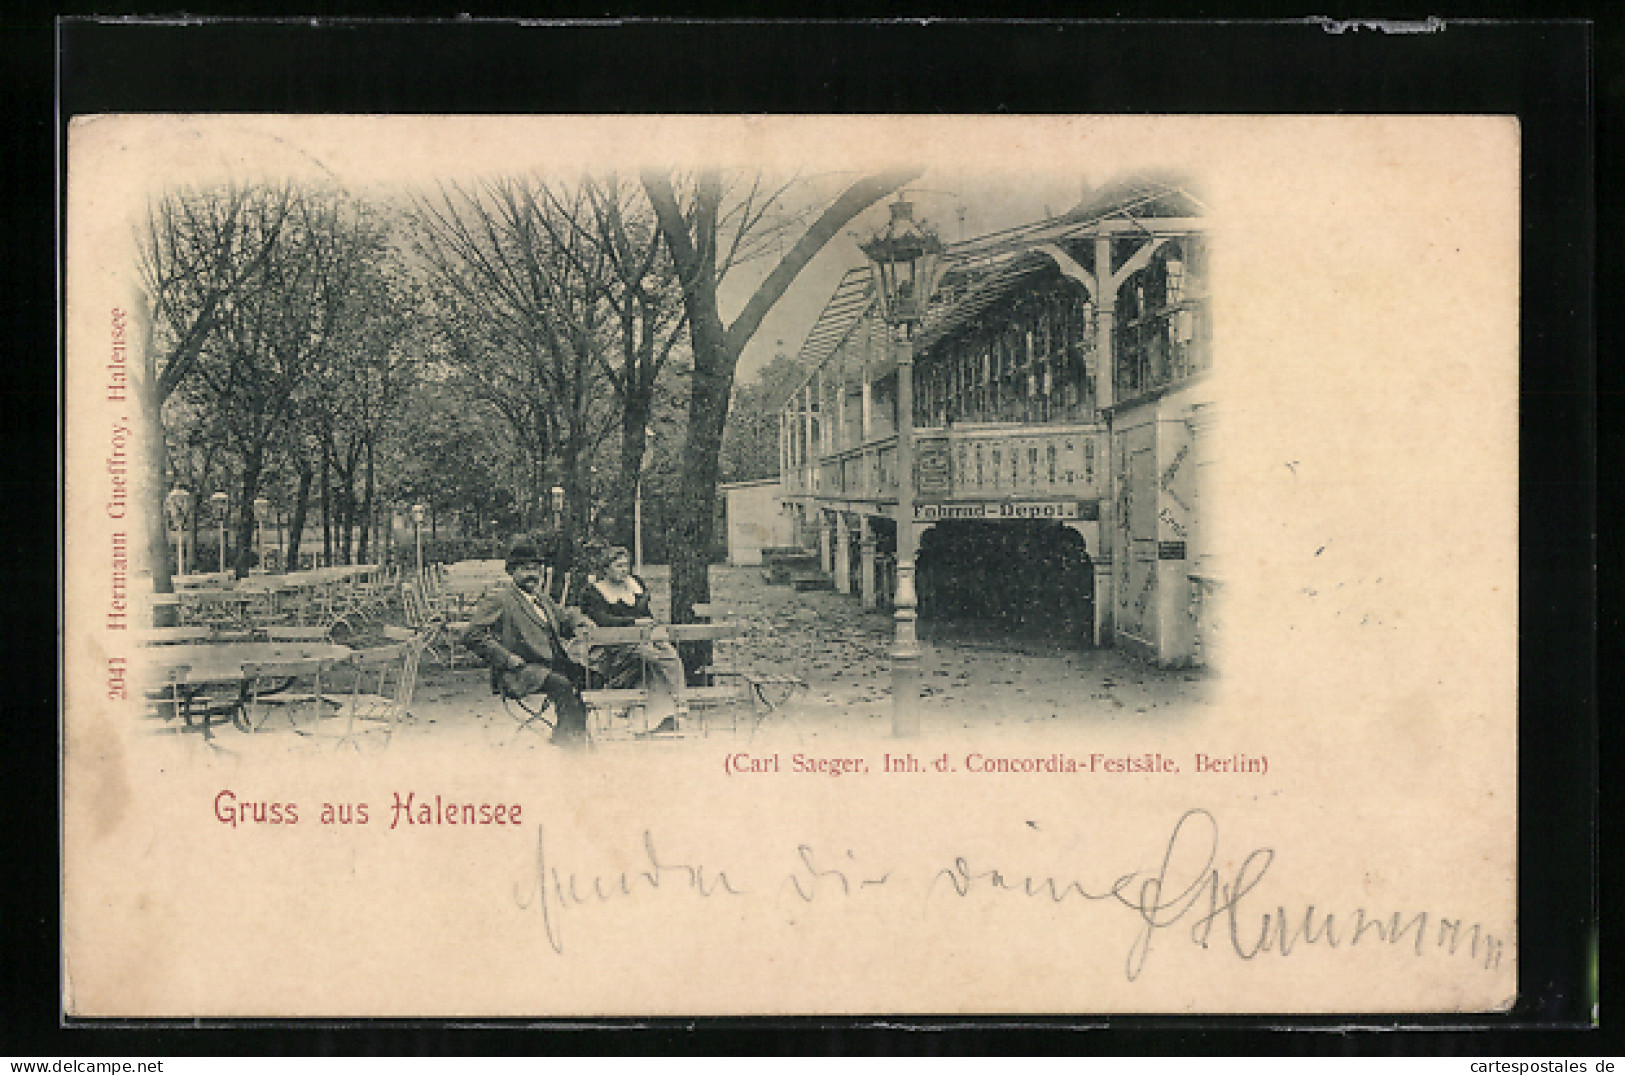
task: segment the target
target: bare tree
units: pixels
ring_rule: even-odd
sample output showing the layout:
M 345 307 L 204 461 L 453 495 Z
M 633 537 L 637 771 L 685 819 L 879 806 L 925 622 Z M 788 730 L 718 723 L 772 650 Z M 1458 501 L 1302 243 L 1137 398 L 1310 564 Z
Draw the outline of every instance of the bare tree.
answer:
M 718 286 L 731 267 L 754 248 L 761 249 L 771 209 L 782 192 L 765 189 L 759 178 L 729 204 L 722 175 L 715 169 L 698 174 L 686 207 L 681 205 L 670 172 L 648 168 L 641 173 L 642 183 L 673 255 L 683 292 L 694 361 L 672 576 L 672 622 L 692 622 L 694 603 L 709 601 L 709 553 L 712 545 L 721 442 L 739 356 L 770 310 L 809 262 L 843 227 L 872 204 L 922 174 L 920 169 L 899 170 L 861 177 L 830 203 L 782 256 L 731 323 L 723 324 L 717 301 Z
M 417 362 L 406 340 L 416 302 L 411 282 L 398 272 L 387 272 L 376 247 L 358 249 L 360 268 L 349 288 L 349 313 L 326 361 L 315 370 L 306 394 L 315 442 L 329 480 L 329 498 L 336 528 L 330 526 L 339 563 L 364 562 L 371 556 L 378 484 L 378 456 L 384 437 L 394 426 L 398 406 L 415 378 Z
M 147 451 L 142 462 L 146 528 L 145 542 L 157 592 L 172 592 L 171 565 L 164 519 L 164 437 L 162 415 L 165 402 L 194 373 L 205 348 L 218 333 L 225 311 L 233 301 L 255 290 L 281 244 L 294 199 L 288 185 L 227 185 L 218 187 L 169 191 L 152 202 L 138 233 L 137 265 L 143 296 L 134 314 L 143 357 L 132 374 L 132 390 Z
M 601 178 L 586 177 L 581 183 L 591 208 L 591 220 L 581 223 L 562 212 L 559 217 L 587 235 L 602 255 L 602 265 L 608 270 L 603 293 L 612 310 L 618 346 L 604 349 L 604 372 L 619 402 L 621 441 L 618 455 L 620 476 L 612 495 L 612 510 L 619 522 L 616 539 L 630 545 L 634 498 L 645 464 L 648 432 L 652 424 L 657 386 L 675 348 L 682 340 L 687 317 L 673 263 L 657 223 L 640 188 L 611 173 Z
M 556 460 L 559 480 L 566 492 L 563 548 L 570 549 L 590 514 L 589 457 L 612 423 L 599 390 L 613 329 L 607 288 L 609 253 L 582 224 L 590 219 L 590 201 L 584 185 L 568 191 L 551 189 L 530 177 L 487 180 L 472 188 L 441 187 L 436 196 L 417 198 L 418 252 L 430 266 L 441 289 L 445 350 L 469 387 L 505 415 L 530 454 L 532 481 L 525 509 L 527 522 L 541 491 L 541 471 Z
M 332 392 L 332 371 L 345 371 L 347 353 L 378 314 L 378 289 L 370 282 L 382 253 L 382 234 L 365 210 L 331 193 L 294 189 L 278 248 L 267 257 L 252 286 L 218 303 L 215 328 L 201 350 L 183 391 L 191 402 L 222 417 L 225 442 L 239 463 L 236 570 L 240 577 L 248 571 L 255 523 L 254 505 L 270 454 L 281 444 L 302 394 Z

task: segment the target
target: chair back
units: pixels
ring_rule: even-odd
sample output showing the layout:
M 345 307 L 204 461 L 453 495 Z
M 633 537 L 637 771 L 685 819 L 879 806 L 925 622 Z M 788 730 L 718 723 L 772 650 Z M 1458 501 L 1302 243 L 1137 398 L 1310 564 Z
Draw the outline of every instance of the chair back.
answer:
M 407 622 L 414 628 L 423 628 L 431 619 L 420 585 L 416 580 L 402 583 L 402 600 Z
M 145 711 L 146 717 L 168 721 L 182 717 L 188 701 L 183 689 L 191 672 L 191 665 L 175 665 L 168 668 L 165 675 L 159 678 L 144 690 Z
M 356 694 L 369 693 L 388 699 L 400 714 L 404 714 L 412 700 L 422 654 L 426 647 L 427 637 L 418 633 L 408 640 L 366 650 L 359 651 L 355 659 L 357 668 Z M 370 689 L 363 692 L 363 685 Z

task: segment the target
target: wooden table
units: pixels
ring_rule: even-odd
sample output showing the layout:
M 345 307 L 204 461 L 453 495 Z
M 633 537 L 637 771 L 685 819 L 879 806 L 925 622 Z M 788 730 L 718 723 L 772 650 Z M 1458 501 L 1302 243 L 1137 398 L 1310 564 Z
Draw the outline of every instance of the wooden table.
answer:
M 326 642 L 233 642 L 229 643 L 192 643 L 155 647 L 148 652 L 149 667 L 157 670 L 179 695 L 177 708 L 189 727 L 192 723 L 192 704 L 205 687 L 212 685 L 230 685 L 237 693 L 233 703 L 234 721 L 241 720 L 245 702 L 252 683 L 244 668 L 275 668 L 279 674 L 292 677 L 351 659 L 355 652 L 348 647 Z M 202 731 L 205 738 L 211 738 L 211 711 L 206 707 L 202 714 Z

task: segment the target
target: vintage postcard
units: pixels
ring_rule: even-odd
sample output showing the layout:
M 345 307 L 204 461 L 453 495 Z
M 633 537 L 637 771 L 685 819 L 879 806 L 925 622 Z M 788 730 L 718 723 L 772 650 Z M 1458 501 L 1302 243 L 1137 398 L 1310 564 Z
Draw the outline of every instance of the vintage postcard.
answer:
M 1519 125 L 1512 118 L 1431 116 L 1039 117 L 319 116 L 147 114 L 75 117 L 67 142 L 62 1009 L 70 1017 L 532 1017 L 1493 1012 L 1516 1001 Z

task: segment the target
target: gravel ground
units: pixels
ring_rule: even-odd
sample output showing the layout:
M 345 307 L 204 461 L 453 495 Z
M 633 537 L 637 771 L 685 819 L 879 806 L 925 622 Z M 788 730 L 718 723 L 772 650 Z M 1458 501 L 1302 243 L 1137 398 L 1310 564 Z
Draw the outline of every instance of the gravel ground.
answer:
M 1019 633 L 1000 623 L 922 621 L 919 673 L 921 737 L 991 738 L 1003 743 L 1075 730 L 1148 727 L 1169 731 L 1201 713 L 1211 686 L 1204 672 L 1159 670 L 1112 650 L 1081 649 L 1035 633 Z M 856 597 L 767 584 L 759 568 L 713 567 L 712 600 L 741 631 L 738 638 L 718 643 L 716 662 L 762 674 L 794 675 L 806 685 L 758 720 L 743 711 L 717 710 L 703 730 L 706 736 L 750 741 L 753 750 L 766 743 L 852 745 L 883 742 L 892 736 L 891 615 L 883 611 L 863 611 Z M 524 733 L 490 688 L 485 668 L 460 662 L 455 670 L 425 659 L 409 717 L 389 739 L 362 740 L 391 750 L 434 753 L 525 748 L 552 752 L 543 736 Z M 285 718 L 272 716 L 261 732 L 247 736 L 229 726 L 220 728 L 208 757 L 229 761 L 255 757 L 276 758 L 291 752 L 324 753 L 331 741 L 291 734 Z M 643 749 L 656 744 L 632 737 L 623 720 L 599 737 L 601 749 Z M 669 578 L 664 567 L 645 572 L 659 617 L 668 606 Z M 182 747 L 196 749 L 199 737 L 183 736 Z
M 1187 720 L 1205 704 L 1206 676 L 1197 671 L 1161 671 L 1112 650 L 1081 649 L 991 623 L 922 623 L 920 673 L 921 717 L 924 734 L 989 730 L 1044 730 L 1057 721 L 1089 724 L 1154 721 L 1161 727 Z M 892 710 L 890 649 L 893 627 L 889 612 L 862 610 L 856 597 L 827 592 L 797 592 L 786 586 L 767 584 L 758 568 L 718 566 L 712 569 L 712 597 L 742 629 L 740 638 L 718 644 L 717 662 L 766 674 L 792 674 L 808 686 L 748 729 L 754 735 L 880 738 L 890 735 Z M 425 661 L 412 721 L 397 734 L 410 738 L 476 735 L 499 744 L 517 728 L 490 692 L 483 669 L 460 666 L 453 671 Z M 665 568 L 651 567 L 645 574 L 660 618 L 668 606 L 668 577 Z M 710 734 L 744 734 L 744 727 L 713 720 Z

